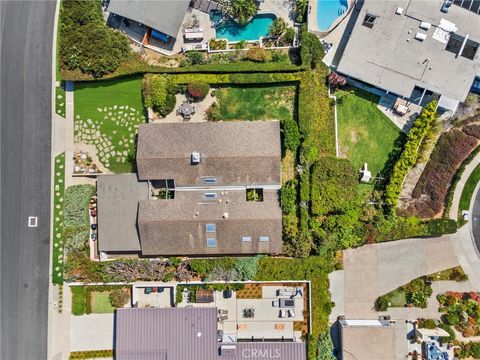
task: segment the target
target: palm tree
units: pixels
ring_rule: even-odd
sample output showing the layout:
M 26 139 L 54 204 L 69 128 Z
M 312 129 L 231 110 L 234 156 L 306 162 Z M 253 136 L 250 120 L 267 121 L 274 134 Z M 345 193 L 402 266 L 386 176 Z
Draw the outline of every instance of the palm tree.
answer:
M 269 34 L 270 36 L 281 37 L 286 31 L 288 26 L 286 22 L 283 18 L 276 18 L 272 23 L 269 28 Z
M 250 19 L 252 17 L 257 13 L 257 6 L 253 0 L 232 0 L 230 6 L 230 12 L 233 18 L 240 24 L 246 24 Z
M 296 20 L 299 22 L 303 22 L 305 21 L 304 16 L 306 13 L 307 8 L 308 6 L 309 0 L 297 0 L 296 3 Z

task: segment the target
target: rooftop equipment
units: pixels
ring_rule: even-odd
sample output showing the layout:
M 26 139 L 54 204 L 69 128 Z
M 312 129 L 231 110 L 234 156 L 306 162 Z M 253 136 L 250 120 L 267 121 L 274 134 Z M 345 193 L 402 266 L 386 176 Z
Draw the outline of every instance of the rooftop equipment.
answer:
M 404 9 L 400 7 L 397 7 L 396 12 L 395 10 L 395 14 L 399 15 L 403 15 Z
M 192 164 L 199 164 L 200 162 L 200 153 L 198 152 L 192 152 L 191 155 L 191 160 Z
M 431 24 L 427 22 L 421 22 L 419 26 L 421 29 L 425 30 L 429 30 L 431 26 Z
M 417 32 L 414 38 L 417 40 L 422 41 L 424 41 L 426 38 L 426 34 L 421 33 Z

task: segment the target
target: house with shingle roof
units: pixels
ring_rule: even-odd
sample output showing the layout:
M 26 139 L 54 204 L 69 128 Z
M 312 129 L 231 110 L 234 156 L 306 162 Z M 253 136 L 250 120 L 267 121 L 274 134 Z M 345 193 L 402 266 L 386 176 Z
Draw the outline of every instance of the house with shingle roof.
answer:
M 240 122 L 227 122 L 148 124 L 141 125 L 139 129 L 137 151 L 137 174 L 100 175 L 97 181 L 98 211 L 98 248 L 103 258 L 129 254 L 144 256 L 195 256 L 277 254 L 281 252 L 282 238 L 282 214 L 279 195 L 281 184 L 281 155 L 280 126 L 278 121 L 244 121 Z

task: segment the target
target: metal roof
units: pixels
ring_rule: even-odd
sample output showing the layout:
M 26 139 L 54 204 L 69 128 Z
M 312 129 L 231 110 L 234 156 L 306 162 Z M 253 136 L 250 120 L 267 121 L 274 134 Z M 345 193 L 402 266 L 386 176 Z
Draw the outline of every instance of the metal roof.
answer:
M 141 23 L 153 29 L 157 30 L 174 38 L 178 36 L 184 17 L 189 6 L 190 0 L 152 0 L 148 1 L 142 0 L 110 0 L 108 8 L 110 12 L 130 19 Z
M 217 356 L 217 308 L 167 308 L 163 309 L 153 308 L 123 308 L 116 311 L 115 342 L 115 348 L 116 360 L 214 360 Z

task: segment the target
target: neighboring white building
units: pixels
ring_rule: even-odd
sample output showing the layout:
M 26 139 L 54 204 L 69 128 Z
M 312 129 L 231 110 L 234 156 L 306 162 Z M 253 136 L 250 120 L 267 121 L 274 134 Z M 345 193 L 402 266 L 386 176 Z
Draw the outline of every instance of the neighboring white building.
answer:
M 413 102 L 424 105 L 424 100 L 439 95 L 439 106 L 447 110 L 455 111 L 458 104 L 466 99 L 476 76 L 480 74 L 480 54 L 478 50 L 480 39 L 480 27 L 479 2 L 456 0 L 452 2 L 441 0 L 364 0 L 357 3 L 356 7 L 361 9 L 353 12 L 350 21 L 354 22 L 352 31 L 343 35 L 348 39 L 344 48 L 337 51 L 337 71 L 350 77 L 372 85 L 380 89 L 409 99 Z M 465 9 L 468 4 L 476 4 Z

